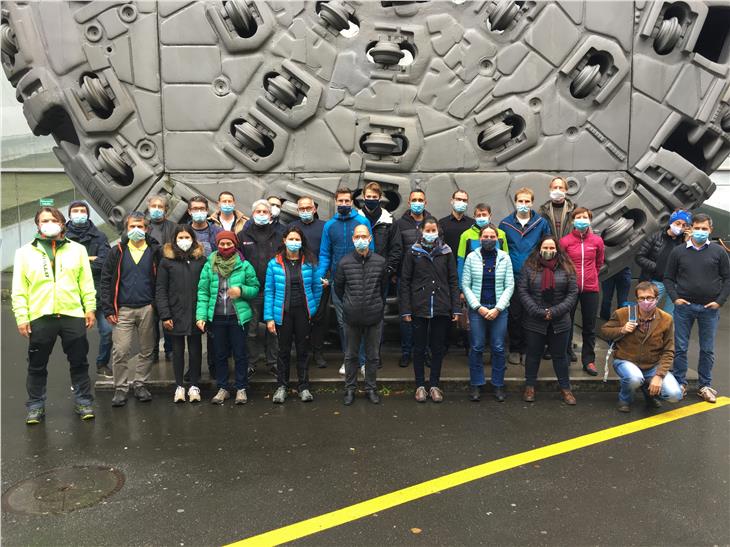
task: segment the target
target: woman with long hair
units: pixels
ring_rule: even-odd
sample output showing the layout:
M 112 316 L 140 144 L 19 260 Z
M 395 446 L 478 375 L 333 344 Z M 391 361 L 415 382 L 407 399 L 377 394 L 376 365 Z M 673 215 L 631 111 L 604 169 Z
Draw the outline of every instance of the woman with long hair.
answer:
M 553 365 L 558 381 L 562 400 L 569 405 L 576 405 L 576 399 L 572 393 L 569 379 L 567 350 L 571 329 L 571 311 L 576 304 L 578 292 L 575 270 L 570 259 L 559 247 L 556 238 L 552 235 L 544 236 L 525 262 L 518 284 L 518 295 L 526 313 L 524 325 L 527 348 L 525 363 L 525 389 L 523 395 L 523 401 L 531 402 L 535 401 L 535 388 L 541 357 L 547 342 L 552 357 Z
M 164 244 L 156 281 L 156 307 L 165 332 L 170 336 L 172 344 L 172 358 L 176 387 L 173 402 L 183 402 L 187 399 L 184 384 L 185 346 L 187 340 L 190 381 L 187 397 L 190 402 L 197 402 L 201 401 L 199 385 L 201 370 L 202 350 L 201 331 L 195 326 L 198 286 L 201 272 L 205 263 L 204 249 L 197 241 L 195 231 L 190 225 L 177 225 L 173 231 L 170 242 Z
M 429 396 L 434 403 L 443 402 L 443 393 L 440 387 L 441 366 L 445 351 L 447 334 L 452 321 L 456 321 L 460 312 L 458 281 L 455 256 L 449 246 L 443 242 L 437 219 L 428 216 L 423 222 L 416 242 L 405 250 L 399 288 L 399 305 L 402 320 L 412 324 L 413 340 L 413 362 L 416 384 L 415 401 L 425 402 Z M 427 345 L 431 351 L 429 391 L 425 389 L 425 362 Z
M 309 387 L 308 363 L 311 327 L 311 319 L 316 312 L 322 292 L 322 283 L 316 274 L 317 260 L 309 248 L 305 237 L 301 229 L 295 226 L 289 226 L 284 232 L 281 244 L 275 256 L 268 263 L 266 272 L 263 317 L 269 332 L 279 337 L 279 351 L 277 361 L 277 380 L 278 386 L 272 398 L 273 403 L 280 404 L 286 400 L 290 375 L 291 346 L 293 342 L 296 350 L 298 385 L 298 393 L 302 402 L 309 402 L 314 399 Z

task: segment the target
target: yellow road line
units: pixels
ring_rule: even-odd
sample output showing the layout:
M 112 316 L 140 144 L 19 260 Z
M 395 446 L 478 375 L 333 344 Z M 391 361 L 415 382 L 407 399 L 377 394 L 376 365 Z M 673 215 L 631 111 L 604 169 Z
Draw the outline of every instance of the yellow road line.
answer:
M 504 471 L 628 435 L 721 407 L 730 405 L 730 397 L 719 397 L 716 404 L 698 403 L 585 435 L 480 464 L 327 513 L 232 543 L 227 547 L 260 546 L 278 545 L 296 540 L 376 513 Z

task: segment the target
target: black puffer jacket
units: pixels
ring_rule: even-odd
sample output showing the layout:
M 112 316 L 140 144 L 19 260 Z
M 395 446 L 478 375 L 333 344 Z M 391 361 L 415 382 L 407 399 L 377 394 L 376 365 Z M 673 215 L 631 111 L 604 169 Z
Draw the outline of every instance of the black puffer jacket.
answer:
M 460 312 L 458 279 L 454 255 L 449 246 L 439 241 L 430 252 L 418 243 L 414 244 L 405 254 L 399 284 L 399 303 L 401 316 L 409 315 L 418 317 L 429 318 L 436 316 L 450 316 Z
M 201 334 L 195 325 L 198 285 L 201 272 L 206 261 L 204 249 L 200 243 L 196 243 L 187 255 L 183 255 L 180 250 L 175 250 L 170 243 L 163 246 L 163 257 L 159 264 L 156 285 L 156 307 L 161 321 L 173 319 L 173 329 L 165 332 L 174 335 L 182 335 Z
M 674 248 L 684 243 L 684 239 L 681 235 L 673 238 L 667 234 L 667 230 L 663 228 L 643 241 L 635 258 L 636 263 L 641 267 L 640 281 L 651 280 L 663 281 L 667 263 L 669 256 Z
M 360 214 L 367 218 L 371 223 L 371 229 L 376 253 L 386 258 L 386 273 L 389 274 L 397 273 L 400 267 L 403 251 L 401 237 L 397 222 L 387 210 L 378 207 L 379 214 L 376 219 L 371 218 L 366 209 L 361 209 Z
M 417 222 L 413 217 L 410 210 L 407 210 L 397 222 L 397 225 L 401 235 L 402 245 L 402 249 L 410 249 L 413 244 L 419 239 L 419 233 L 423 220 L 421 222 Z M 428 211 L 424 210 L 423 215 L 424 220 L 432 215 Z
M 101 274 L 104 263 L 110 251 L 110 245 L 107 236 L 97 228 L 91 220 L 88 220 L 85 226 L 76 226 L 72 221 L 68 221 L 66 225 L 66 236 L 71 240 L 81 244 L 86 248 L 88 256 L 96 256 L 96 258 L 90 265 L 96 290 L 97 310 L 101 310 L 101 292 L 100 288 Z
M 263 293 L 266 279 L 266 272 L 269 261 L 276 255 L 277 250 L 281 243 L 281 231 L 279 227 L 271 223 L 261 226 L 257 225 L 252 222 L 236 235 L 239 241 L 240 250 L 243 254 L 245 259 L 249 261 L 255 269 L 260 288 L 260 292 Z
M 525 266 L 520 275 L 518 286 L 518 293 L 520 300 L 526 311 L 523 327 L 527 330 L 546 334 L 549 322 L 545 320 L 545 310 L 550 309 L 552 316 L 551 324 L 555 333 L 565 332 L 571 328 L 571 321 L 570 312 L 577 302 L 578 290 L 575 274 L 567 272 L 559 267 L 555 272 L 555 287 L 553 293 L 553 305 L 549 305 L 543 300 L 542 287 L 542 271 L 537 271 Z
M 386 259 L 376 253 L 370 252 L 364 257 L 354 252 L 343 257 L 339 263 L 335 274 L 334 289 L 343 304 L 343 312 L 344 322 L 352 326 L 370 326 L 378 324 L 384 317 L 384 299 L 382 287 L 386 265 Z

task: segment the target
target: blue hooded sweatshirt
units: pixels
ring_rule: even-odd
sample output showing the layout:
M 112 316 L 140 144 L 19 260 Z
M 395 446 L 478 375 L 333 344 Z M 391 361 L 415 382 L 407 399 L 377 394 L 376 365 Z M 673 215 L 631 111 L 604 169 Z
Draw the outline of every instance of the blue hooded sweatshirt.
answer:
M 361 215 L 353 208 L 347 216 L 343 216 L 338 213 L 324 224 L 320 248 L 318 277 L 324 278 L 329 270 L 333 278 L 338 264 L 341 259 L 354 251 L 354 245 L 352 241 L 352 237 L 355 227 L 361 224 L 366 225 L 372 234 L 371 224 L 367 218 Z M 370 249 L 374 252 L 374 243 L 371 237 Z

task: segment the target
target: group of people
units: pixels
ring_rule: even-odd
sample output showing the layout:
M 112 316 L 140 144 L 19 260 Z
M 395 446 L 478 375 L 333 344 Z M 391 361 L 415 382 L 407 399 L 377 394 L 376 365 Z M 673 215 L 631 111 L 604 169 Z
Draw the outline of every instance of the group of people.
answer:
M 327 367 L 323 352 L 331 297 L 344 356 L 345 406 L 355 401 L 359 374 L 363 376 L 367 399 L 378 404 L 377 377 L 387 294 L 397 292 L 400 317 L 401 367 L 413 366 L 416 402 L 443 401 L 440 379 L 443 358 L 458 329 L 467 336 L 471 401 L 480 401 L 486 382 L 483 357 L 490 350 L 493 398 L 503 403 L 506 362 L 524 365 L 523 401 L 533 401 L 541 359 L 551 360 L 564 403 L 576 405 L 569 378 L 569 362 L 577 360 L 572 343 L 576 309 L 580 306 L 582 335 L 581 362 L 586 374 L 597 375 L 595 341 L 605 243 L 591 228 L 593 212 L 570 201 L 566 180 L 556 177 L 549 184 L 550 199 L 536 210 L 533 190 L 521 187 L 514 194 L 514 211 L 497 223 L 488 203 L 475 204 L 469 217 L 469 195 L 461 189 L 452 193 L 450 214 L 438 220 L 428 212 L 426 192 L 417 188 L 409 194 L 408 210 L 397 220 L 385 207 L 381 185 L 367 181 L 360 196 L 361 208 L 357 210 L 352 190 L 342 187 L 334 192 L 336 215 L 326 221 L 319 219 L 314 198 L 304 195 L 295 204 L 299 218 L 285 226 L 281 221 L 282 198 L 273 196 L 253 202 L 250 218 L 236 208 L 234 194 L 221 192 L 215 213 L 204 196 L 188 198 L 188 222 L 178 225 L 167 218 L 169 204 L 163 195 L 150 196 L 145 212 L 135 211 L 124 217 L 121 239 L 112 246 L 90 219 L 89 205 L 82 201 L 71 202 L 68 221 L 58 209 L 43 206 L 36 215 L 37 236 L 16 252 L 12 294 L 13 308 L 20 333 L 29 338 L 27 424 L 44 419 L 47 361 L 58 336 L 69 360 L 77 413 L 84 419 L 93 418 L 93 399 L 88 375 L 86 330 L 97 324 L 100 336 L 97 373 L 114 379 L 113 407 L 126 405 L 130 391 L 140 403 L 153 398 L 147 386 L 162 334 L 165 357 L 172 361 L 176 386 L 173 401 L 201 401 L 202 337 L 206 338 L 208 371 L 218 387 L 210 402 L 221 405 L 233 395 L 236 404 L 246 404 L 249 379 L 259 362 L 278 379 L 272 402 L 282 404 L 290 394 L 291 351 L 295 348 L 298 398 L 310 402 L 309 363 Z M 677 209 L 665 227 L 644 242 L 635 260 L 642 268 L 634 305 L 625 297 L 600 331 L 612 344 L 613 366 L 621 381 L 618 411 L 629 411 L 634 391 L 640 386 L 649 405 L 681 399 L 686 393 L 687 347 L 692 324 L 697 319 L 700 340 L 699 397 L 715 402 L 712 380 L 714 338 L 721 308 L 730 294 L 730 264 L 726 250 L 710 240 L 712 218 Z M 229 384 L 229 358 L 233 357 L 233 384 Z M 140 352 L 131 358 L 135 340 Z

